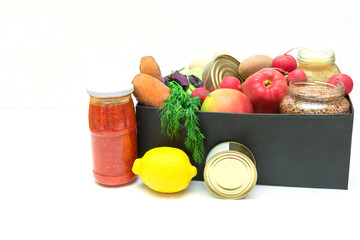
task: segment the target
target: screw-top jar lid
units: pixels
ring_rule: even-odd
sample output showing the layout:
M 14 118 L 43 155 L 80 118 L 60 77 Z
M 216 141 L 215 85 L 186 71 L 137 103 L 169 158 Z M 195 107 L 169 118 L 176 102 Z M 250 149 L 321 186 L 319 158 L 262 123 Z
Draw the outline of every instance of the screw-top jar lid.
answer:
M 133 84 L 129 83 L 123 84 L 104 84 L 98 83 L 100 84 L 92 84 L 94 85 L 88 87 L 87 89 L 87 93 L 91 96 L 102 98 L 113 97 L 118 97 L 125 96 L 131 94 L 134 90 Z

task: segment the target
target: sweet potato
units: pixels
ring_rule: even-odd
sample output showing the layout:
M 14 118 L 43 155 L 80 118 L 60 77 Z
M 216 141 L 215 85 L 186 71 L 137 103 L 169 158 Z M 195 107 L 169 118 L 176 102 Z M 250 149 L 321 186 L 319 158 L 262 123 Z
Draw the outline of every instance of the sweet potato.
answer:
M 162 75 L 159 66 L 155 60 L 152 56 L 144 56 L 146 57 L 142 57 L 140 63 L 140 73 L 142 73 L 150 75 L 160 80 L 162 80 Z
M 169 87 L 157 79 L 147 74 L 141 73 L 135 76 L 132 82 L 134 86 L 134 95 L 138 102 L 146 106 L 156 107 L 160 108 L 160 107 L 164 106 L 164 100 L 170 95 L 170 91 Z

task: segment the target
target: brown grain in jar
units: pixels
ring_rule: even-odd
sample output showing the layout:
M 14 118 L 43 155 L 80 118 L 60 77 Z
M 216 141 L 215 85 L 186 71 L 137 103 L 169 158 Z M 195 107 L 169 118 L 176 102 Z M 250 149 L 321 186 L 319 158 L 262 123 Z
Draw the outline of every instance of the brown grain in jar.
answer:
M 285 114 L 330 114 L 349 113 L 350 109 L 350 103 L 344 96 L 344 86 L 342 82 L 337 80 L 335 84 L 327 83 L 327 79 L 318 77 L 314 78 L 298 78 L 290 81 L 288 89 L 288 95 L 284 98 L 280 104 L 280 113 Z

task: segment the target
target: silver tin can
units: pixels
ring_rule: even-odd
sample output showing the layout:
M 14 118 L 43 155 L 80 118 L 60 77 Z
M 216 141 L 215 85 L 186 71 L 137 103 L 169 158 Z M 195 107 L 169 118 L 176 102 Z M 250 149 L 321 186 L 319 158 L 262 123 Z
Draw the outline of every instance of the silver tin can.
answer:
M 230 141 L 221 143 L 212 148 L 212 149 L 207 156 L 204 172 L 204 180 L 208 189 L 216 196 L 220 198 L 231 199 L 238 199 L 243 197 L 250 193 L 256 184 L 257 178 L 257 173 L 254 156 L 250 150 L 245 146 L 239 143 Z
M 236 77 L 242 82 L 243 82 L 238 71 L 238 70 L 240 63 L 238 60 L 233 57 L 229 55 L 219 55 L 212 61 L 207 64 L 204 68 L 203 74 L 202 76 L 202 80 L 205 85 L 205 88 L 210 91 L 210 92 L 220 88 L 221 82 L 224 77 L 231 76 Z

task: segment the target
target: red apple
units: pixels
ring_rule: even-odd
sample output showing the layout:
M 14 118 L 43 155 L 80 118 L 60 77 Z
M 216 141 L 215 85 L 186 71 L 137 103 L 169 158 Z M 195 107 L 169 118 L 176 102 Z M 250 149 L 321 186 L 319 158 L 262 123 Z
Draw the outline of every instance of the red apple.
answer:
M 283 75 L 279 72 L 273 69 L 266 68 L 268 69 L 263 69 L 255 73 L 248 78 L 246 80 L 242 85 L 241 90 L 244 94 L 248 96 L 254 108 L 254 113 L 279 113 L 279 105 L 282 100 L 287 93 L 287 81 Z
M 334 84 L 336 85 L 334 80 L 338 80 L 342 82 L 343 82 L 345 90 L 345 96 L 349 95 L 353 88 L 353 82 L 350 76 L 346 75 L 347 74 L 339 73 L 341 74 L 336 74 L 330 77 L 328 81 L 328 83 Z
M 231 76 L 226 76 L 228 77 L 224 77 L 221 82 L 220 87 L 221 88 L 227 88 L 236 90 L 240 90 L 241 83 L 239 79 L 235 77 Z
M 232 89 L 217 89 L 212 91 L 202 104 L 201 111 L 214 112 L 220 112 L 241 113 L 253 113 L 253 107 L 248 97 L 240 91 Z
M 289 74 L 287 78 L 287 82 L 289 83 L 292 79 L 299 78 L 301 78 L 305 80 L 303 81 L 307 81 L 307 76 L 303 70 L 299 69 L 296 69 L 291 72 Z

